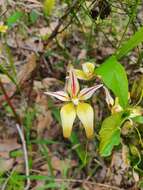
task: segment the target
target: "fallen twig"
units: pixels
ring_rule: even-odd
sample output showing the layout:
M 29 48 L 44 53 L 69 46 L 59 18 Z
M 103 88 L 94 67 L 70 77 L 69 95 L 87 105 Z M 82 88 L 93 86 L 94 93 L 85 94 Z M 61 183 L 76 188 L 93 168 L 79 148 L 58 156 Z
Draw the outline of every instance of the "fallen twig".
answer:
M 74 179 L 53 179 L 57 182 L 64 182 L 65 181 L 66 182 L 75 183 L 75 182 L 88 184 L 93 185 L 94 185 L 107 188 L 109 190 L 122 190 L 122 189 L 115 186 L 110 185 L 106 184 L 99 183 L 86 180 Z

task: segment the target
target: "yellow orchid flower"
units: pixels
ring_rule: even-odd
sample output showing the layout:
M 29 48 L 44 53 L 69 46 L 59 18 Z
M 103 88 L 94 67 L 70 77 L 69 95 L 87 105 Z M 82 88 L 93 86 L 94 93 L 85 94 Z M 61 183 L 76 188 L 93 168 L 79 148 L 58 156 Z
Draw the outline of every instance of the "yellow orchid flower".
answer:
M 86 132 L 87 138 L 91 138 L 93 136 L 94 130 L 94 124 L 93 126 L 94 120 L 94 114 L 93 109 L 90 104 L 82 102 L 85 100 L 89 99 L 93 94 L 96 90 L 103 86 L 101 83 L 101 85 L 97 85 L 89 88 L 85 88 L 80 91 L 79 83 L 78 82 L 74 69 L 71 69 L 69 72 L 69 76 L 67 80 L 67 84 L 65 90 L 66 91 L 49 92 L 45 92 L 45 94 L 52 96 L 62 101 L 67 102 L 69 102 L 62 106 L 60 113 L 63 130 L 63 134 L 65 138 L 69 138 L 71 135 L 72 127 L 76 117 L 77 115 L 84 127 Z
M 94 73 L 95 65 L 93 63 L 87 62 L 83 64 L 82 65 L 82 70 L 76 69 L 75 70 L 77 78 L 81 79 L 82 80 L 88 80 L 92 79 L 95 75 Z
M 1 33 L 5 33 L 7 31 L 8 27 L 8 26 L 1 24 L 0 25 L 0 31 Z

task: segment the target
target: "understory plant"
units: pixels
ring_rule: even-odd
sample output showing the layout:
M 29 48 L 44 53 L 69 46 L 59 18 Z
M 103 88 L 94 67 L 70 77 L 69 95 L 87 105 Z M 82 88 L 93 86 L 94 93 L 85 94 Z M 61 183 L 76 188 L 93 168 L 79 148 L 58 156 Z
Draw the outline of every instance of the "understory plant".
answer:
M 142 100 L 143 93 L 143 89 L 140 90 L 140 96 L 139 101 L 135 104 L 133 104 L 130 95 L 128 84 L 127 74 L 124 68 L 120 63 L 119 60 L 127 54 L 131 50 L 136 47 L 139 43 L 143 41 L 143 27 L 132 36 L 132 37 L 117 50 L 115 54 L 106 59 L 104 63 L 97 68 L 95 67 L 94 63 L 87 62 L 82 64 L 82 69 L 77 69 L 72 66 L 68 67 L 67 75 L 65 85 L 65 89 L 62 91 L 52 92 L 48 91 L 44 94 L 52 96 L 64 102 L 64 104 L 60 111 L 61 121 L 63 129 L 63 136 L 70 139 L 72 128 L 77 115 L 82 124 L 85 129 L 87 138 L 94 138 L 94 112 L 93 108 L 90 104 L 85 102 L 100 88 L 105 91 L 105 99 L 111 112 L 111 115 L 105 118 L 102 123 L 101 128 L 99 132 L 99 141 L 100 139 L 99 150 L 100 154 L 105 157 L 111 155 L 114 146 L 119 145 L 122 141 L 122 128 L 125 128 L 126 124 L 129 123 L 131 127 L 137 129 L 136 127 L 137 123 L 143 124 L 143 110 L 140 104 Z M 82 89 L 80 92 L 79 80 L 85 80 L 87 84 L 92 84 L 87 82 L 91 80 L 93 85 Z M 101 84 L 96 84 L 96 78 L 101 79 Z M 140 143 L 142 143 L 140 137 Z

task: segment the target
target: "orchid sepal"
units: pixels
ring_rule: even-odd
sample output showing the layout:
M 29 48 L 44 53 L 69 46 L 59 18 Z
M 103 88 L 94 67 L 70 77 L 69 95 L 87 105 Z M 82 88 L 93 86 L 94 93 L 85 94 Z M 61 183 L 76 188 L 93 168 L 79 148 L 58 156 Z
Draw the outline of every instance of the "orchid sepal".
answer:
M 52 96 L 62 101 L 70 101 L 70 97 L 69 96 L 66 92 L 62 91 L 50 92 L 46 91 L 48 92 L 44 92 L 44 94 Z
M 70 69 L 69 74 L 69 78 L 66 80 L 68 80 L 67 83 L 67 91 L 70 95 L 72 97 L 76 97 L 80 89 L 78 80 L 77 79 L 74 69 Z
M 85 88 L 81 90 L 78 96 L 79 100 L 86 100 L 90 98 L 91 98 L 91 97 L 95 92 L 97 90 L 103 86 L 102 84 L 98 85 L 88 88 Z
M 84 62 L 86 63 L 82 64 L 82 68 L 85 74 L 86 72 L 86 74 L 93 73 L 94 72 L 95 66 L 93 63 L 89 62 Z
M 93 109 L 90 104 L 86 103 L 79 103 L 76 109 L 77 115 L 80 121 L 82 122 L 83 126 L 85 129 L 86 135 L 88 139 L 89 137 L 89 139 L 93 137 L 94 131 L 94 113 Z
M 83 80 L 89 80 L 89 79 L 85 73 L 81 70 L 77 69 L 75 69 L 75 72 L 78 79 Z
M 60 113 L 61 119 L 63 130 L 63 135 L 65 138 L 69 138 L 71 135 L 71 133 L 74 121 L 76 117 L 76 111 L 74 105 L 71 103 L 69 103 L 63 106 L 62 107 Z

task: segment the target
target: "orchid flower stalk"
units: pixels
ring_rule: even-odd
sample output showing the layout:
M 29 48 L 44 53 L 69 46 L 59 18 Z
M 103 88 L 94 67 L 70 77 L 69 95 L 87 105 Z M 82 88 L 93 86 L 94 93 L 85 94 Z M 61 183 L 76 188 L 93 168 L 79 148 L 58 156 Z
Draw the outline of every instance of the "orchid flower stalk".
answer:
M 102 84 L 94 86 L 89 88 L 85 88 L 80 91 L 79 83 L 78 82 L 74 69 L 70 69 L 69 74 L 69 76 L 67 80 L 67 84 L 65 90 L 66 91 L 49 92 L 45 92 L 46 95 L 49 95 L 54 97 L 64 102 L 68 102 L 67 103 L 63 105 L 60 111 L 61 120 L 63 129 L 63 134 L 65 138 L 70 138 L 73 125 L 77 115 L 82 124 L 85 129 L 87 138 L 92 138 L 94 133 L 94 112 L 92 106 L 89 104 L 84 102 L 84 101 L 89 99 L 94 93 L 96 90 L 103 86 Z

